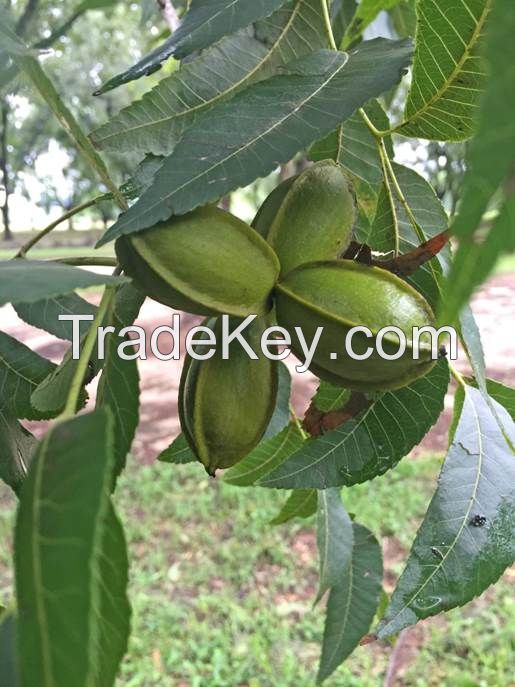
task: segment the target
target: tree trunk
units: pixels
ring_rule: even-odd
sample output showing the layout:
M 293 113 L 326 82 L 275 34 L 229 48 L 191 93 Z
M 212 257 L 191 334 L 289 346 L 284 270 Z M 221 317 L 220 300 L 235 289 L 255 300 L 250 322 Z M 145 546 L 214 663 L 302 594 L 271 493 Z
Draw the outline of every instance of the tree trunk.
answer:
M 0 150 L 0 170 L 2 174 L 2 180 L 5 191 L 5 199 L 1 209 L 4 232 L 4 239 L 7 241 L 12 239 L 12 233 L 10 228 L 9 205 L 10 185 L 8 171 L 8 157 L 7 138 L 8 116 L 8 105 L 4 102 L 1 109 Z

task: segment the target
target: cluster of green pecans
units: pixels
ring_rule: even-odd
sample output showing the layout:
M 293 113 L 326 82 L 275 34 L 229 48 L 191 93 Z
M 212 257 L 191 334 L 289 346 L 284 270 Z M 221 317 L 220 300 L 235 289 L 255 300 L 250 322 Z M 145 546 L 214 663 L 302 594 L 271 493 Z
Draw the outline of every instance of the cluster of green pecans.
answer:
M 205 323 L 219 339 L 222 313 L 234 317 L 234 324 L 250 314 L 258 315 L 245 334 L 259 359 L 251 359 L 237 342 L 225 360 L 218 346 L 213 357 L 201 361 L 187 357 L 183 368 L 179 396 L 180 424 L 191 448 L 210 474 L 235 464 L 258 444 L 271 418 L 277 394 L 277 362 L 264 356 L 259 345 L 262 332 L 273 322 L 286 329 L 292 338 L 292 350 L 298 355 L 302 352 L 296 328 L 300 327 L 306 341 L 311 341 L 320 326 L 323 330 L 310 368 L 317 376 L 339 386 L 368 391 L 398 388 L 427 373 L 434 363 L 428 346 L 415 361 L 409 346 L 397 360 L 386 360 L 375 352 L 361 362 L 346 355 L 342 345 L 350 328 L 360 325 L 375 333 L 386 326 L 397 326 L 410 342 L 412 328 L 434 324 L 434 316 L 426 300 L 409 284 L 388 271 L 340 258 L 350 244 L 355 217 L 355 201 L 348 179 L 340 166 L 331 161 L 322 161 L 280 184 L 265 200 L 251 226 L 215 206 L 206 206 L 116 242 L 116 250 L 120 265 L 146 295 L 175 309 L 208 316 Z M 372 345 L 370 339 L 358 333 L 353 337 L 353 350 L 360 355 Z M 382 350 L 395 354 L 398 348 L 398 337 L 384 336 Z

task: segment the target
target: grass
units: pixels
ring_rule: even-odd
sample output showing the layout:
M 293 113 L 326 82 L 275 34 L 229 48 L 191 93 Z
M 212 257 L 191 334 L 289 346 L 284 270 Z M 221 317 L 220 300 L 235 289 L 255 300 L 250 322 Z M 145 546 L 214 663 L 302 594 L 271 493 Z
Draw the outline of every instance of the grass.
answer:
M 133 631 L 128 652 L 116 687 L 309 687 L 313 686 L 323 625 L 323 607 L 312 608 L 317 569 L 313 519 L 272 528 L 268 525 L 287 495 L 282 492 L 260 489 L 243 489 L 205 478 L 200 466 L 140 465 L 131 464 L 120 482 L 115 499 L 126 528 L 131 556 L 131 594 L 133 606 Z M 507 576 L 490 591 L 468 606 L 424 625 L 416 649 L 399 685 L 406 687 L 506 687 L 513 683 L 511 670 L 515 660 L 515 604 L 511 579 Z M 403 461 L 396 469 L 371 483 L 344 490 L 343 496 L 349 511 L 383 538 L 390 587 L 402 568 L 402 561 L 434 487 L 440 461 L 434 457 Z M 361 648 L 325 683 L 328 687 L 381 687 L 392 649 L 387 645 L 372 644 Z M 0 540 L 10 542 L 14 500 L 4 487 L 0 492 Z M 12 596 L 9 545 L 0 549 L 0 604 Z
M 95 249 L 91 246 L 71 246 L 67 247 L 63 246 L 53 247 L 35 248 L 31 250 L 29 255 L 31 259 L 51 259 L 67 257 L 81 257 L 85 256 L 92 257 L 114 257 L 114 252 L 113 245 L 111 244 Z M 5 260 L 10 259 L 16 253 L 16 249 L 0 249 L 0 259 Z

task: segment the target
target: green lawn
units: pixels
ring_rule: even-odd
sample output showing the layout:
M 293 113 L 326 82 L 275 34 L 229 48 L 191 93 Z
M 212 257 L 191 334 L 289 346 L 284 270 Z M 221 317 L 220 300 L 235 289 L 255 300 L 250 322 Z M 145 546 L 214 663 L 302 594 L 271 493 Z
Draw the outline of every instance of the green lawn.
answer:
M 262 489 L 242 489 L 207 479 L 198 465 L 173 466 L 162 464 L 141 467 L 132 463 L 119 484 L 116 496 L 117 508 L 126 525 L 131 555 L 131 588 L 134 616 L 130 651 L 123 664 L 118 687 L 310 687 L 314 684 L 323 620 L 322 608 L 312 609 L 317 567 L 312 519 L 272 528 L 267 525 L 285 498 L 286 494 Z M 406 687 L 506 687 L 512 684 L 512 667 L 515 663 L 515 602 L 513 596 L 513 577 L 506 576 L 494 589 L 469 606 L 424 625 L 416 648 L 399 685 Z M 342 492 L 348 509 L 384 539 L 390 584 L 402 568 L 403 549 L 409 547 L 417 523 L 425 510 L 439 467 L 439 460 L 432 457 L 405 461 L 383 478 Z M 386 644 L 360 647 L 353 657 L 325 683 L 330 687 L 381 687 L 391 650 Z M 14 501 L 6 488 L 0 488 L 0 540 L 9 542 Z M 0 549 L 0 604 L 11 597 L 9 545 Z
M 67 247 L 63 246 L 36 248 L 32 249 L 29 254 L 31 259 L 51 259 L 69 257 L 82 257 L 87 256 L 106 257 L 114 257 L 114 251 L 112 243 L 95 250 L 92 246 L 71 246 Z M 0 260 L 5 260 L 14 256 L 17 250 L 12 250 L 0 249 Z

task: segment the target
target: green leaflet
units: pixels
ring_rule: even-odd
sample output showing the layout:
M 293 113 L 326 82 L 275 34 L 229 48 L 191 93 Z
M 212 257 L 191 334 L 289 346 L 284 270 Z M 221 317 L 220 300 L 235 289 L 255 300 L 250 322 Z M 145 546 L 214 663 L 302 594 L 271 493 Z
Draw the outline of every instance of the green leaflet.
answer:
M 224 476 L 224 481 L 237 486 L 251 486 L 259 479 L 273 470 L 301 447 L 305 439 L 295 423 L 291 423 L 277 435 L 269 439 L 262 441 L 242 460 L 228 470 Z
M 342 502 L 339 489 L 333 488 L 318 491 L 317 530 L 317 542 L 320 568 L 319 577 L 319 588 L 316 599 L 317 603 L 327 590 L 340 584 L 344 571 L 351 562 L 353 543 L 353 524 Z
M 244 0 L 192 0 L 190 8 L 181 24 L 171 37 L 129 69 L 106 82 L 94 95 L 99 95 L 131 81 L 150 74 L 159 69 L 164 61 L 173 55 L 181 59 L 192 53 L 208 47 L 224 36 L 231 34 L 263 17 L 270 15 L 287 1 L 285 0 L 255 0 L 251 2 Z
M 414 543 L 405 569 L 399 580 L 384 618 L 376 632 L 380 638 L 396 633 L 419 620 L 464 604 L 480 594 L 515 560 L 515 523 L 512 500 L 515 496 L 515 424 L 504 408 L 492 400 L 490 405 L 480 391 L 466 386 L 460 417 L 438 481 L 438 486 Z M 501 421 L 506 437 L 502 434 L 492 408 Z
M 246 31 L 227 38 L 202 53 L 194 60 L 184 64 L 170 76 L 163 79 L 140 100 L 133 102 L 105 124 L 89 135 L 98 148 L 120 152 L 136 152 L 169 155 L 186 130 L 200 114 L 254 82 L 269 76 L 285 63 L 308 52 L 325 46 L 327 40 L 321 15 L 319 0 L 296 0 L 287 4 L 269 18 L 259 22 L 253 32 Z
M 22 687 L 95 687 L 113 684 L 120 660 L 126 650 L 130 611 L 126 595 L 128 563 L 123 533 L 110 500 L 109 490 L 113 468 L 112 425 L 106 411 L 96 411 L 55 425 L 39 444 L 21 493 L 15 533 L 15 564 L 18 611 L 18 646 Z
M 372 533 L 362 525 L 352 523 L 353 543 L 350 563 L 342 570 L 339 583 L 331 588 L 327 604 L 323 642 L 317 682 L 321 683 L 337 668 L 354 649 L 369 629 L 379 604 L 382 587 L 382 558 L 380 546 Z
M 0 674 L 2 687 L 18 687 L 19 683 L 16 650 L 16 619 L 14 610 L 0 610 Z
M 24 259 L 17 259 L 0 262 L 0 305 L 7 303 L 33 303 L 43 299 L 70 293 L 76 289 L 108 284 L 114 284 L 123 283 L 128 278 L 99 274 L 64 264 Z
M 291 489 L 311 488 L 322 489 L 364 482 L 385 472 L 391 468 L 419 442 L 435 422 L 443 409 L 443 402 L 449 379 L 446 361 L 440 361 L 428 375 L 401 389 L 379 395 L 376 401 L 369 408 L 336 429 L 327 432 L 321 437 L 309 439 L 300 449 L 273 471 L 260 480 L 259 484 L 268 488 Z
M 139 231 L 175 214 L 181 214 L 218 198 L 236 187 L 245 185 L 271 171 L 280 162 L 286 161 L 317 138 L 333 129 L 369 99 L 378 95 L 399 80 L 401 70 L 409 64 L 411 49 L 408 41 L 397 42 L 377 39 L 364 44 L 348 59 L 347 54 L 321 50 L 288 64 L 282 74 L 260 82 L 237 94 L 229 101 L 218 104 L 196 120 L 156 174 L 153 184 L 128 211 L 124 213 L 99 241 L 98 246 L 123 235 Z
M 405 121 L 394 130 L 403 135 L 434 140 L 462 140 L 471 136 L 476 126 L 478 103 L 482 92 L 485 71 L 481 53 L 481 38 L 493 0 L 464 0 L 445 4 L 429 0 L 419 0 L 417 4 L 418 17 L 412 82 L 405 109 Z
M 507 0 L 497 0 L 489 18 L 486 40 L 485 55 L 489 68 L 489 75 L 479 113 L 479 125 L 477 134 L 469 146 L 467 157 L 467 170 L 463 184 L 463 192 L 458 214 L 450 230 L 460 241 L 454 264 L 449 275 L 447 285 L 441 298 L 440 313 L 442 322 L 454 321 L 470 294 L 488 276 L 499 255 L 515 250 L 513 235 L 513 219 L 515 215 L 515 201 L 513 197 L 511 180 L 513 173 L 513 148 L 515 144 L 515 92 L 511 86 L 515 73 L 515 45 L 513 38 L 515 27 L 515 17 L 512 4 Z M 506 199 L 499 216 L 481 246 L 475 244 L 475 236 L 487 207 L 501 185 Z M 469 271 L 469 264 L 473 264 L 473 269 Z
M 32 458 L 33 451 L 37 442 L 33 435 L 24 428 L 10 412 L 0 407 L 0 478 L 14 490 L 17 494 L 25 478 Z
M 157 460 L 164 463 L 181 464 L 185 464 L 193 462 L 197 460 L 185 438 L 184 434 L 180 433 L 172 442 L 172 443 L 157 456 Z
M 139 421 L 139 377 L 137 360 L 123 360 L 118 354 L 118 347 L 123 340 L 118 334 L 124 327 L 132 325 L 137 317 L 146 296 L 129 284 L 121 287 L 108 314 L 107 325 L 115 327 L 115 332 L 107 335 L 106 342 L 105 359 L 97 393 L 96 408 L 109 408 L 114 421 L 114 444 L 113 448 L 115 456 L 114 473 L 116 478 L 125 467 L 126 457 L 131 447 Z
M 18 316 L 29 324 L 46 331 L 61 339 L 72 341 L 73 335 L 73 321 L 59 320 L 59 315 L 86 315 L 95 316 L 97 308 L 75 293 L 51 297 L 29 303 L 17 303 L 13 306 Z M 80 337 L 84 336 L 92 321 L 81 321 L 79 325 Z
M 346 405 L 351 395 L 351 390 L 335 386 L 323 380 L 321 380 L 316 393 L 312 400 L 318 410 L 324 412 L 328 412 L 342 408 Z
M 460 312 L 467 304 L 477 287 L 486 281 L 502 254 L 515 253 L 515 195 L 514 193 L 503 205 L 498 215 L 483 242 L 478 243 L 472 237 L 462 239 L 451 266 L 445 291 L 442 297 L 442 321 L 451 322 L 459 316 Z
M 22 343 L 0 331 L 0 404 L 14 416 L 21 419 L 35 420 L 46 419 L 55 415 L 51 412 L 39 412 L 31 402 L 31 394 L 45 378 L 55 370 L 56 366 L 46 359 L 40 356 Z
M 270 525 L 276 525 L 283 524 L 297 517 L 302 518 L 308 518 L 317 512 L 317 490 L 311 489 L 301 490 L 293 490 L 281 509 L 277 516 L 270 521 Z

